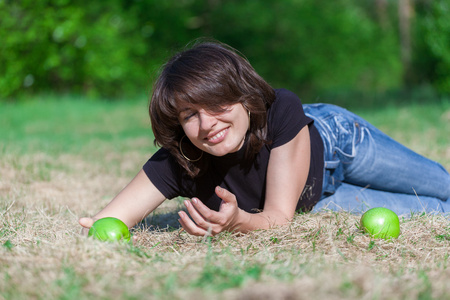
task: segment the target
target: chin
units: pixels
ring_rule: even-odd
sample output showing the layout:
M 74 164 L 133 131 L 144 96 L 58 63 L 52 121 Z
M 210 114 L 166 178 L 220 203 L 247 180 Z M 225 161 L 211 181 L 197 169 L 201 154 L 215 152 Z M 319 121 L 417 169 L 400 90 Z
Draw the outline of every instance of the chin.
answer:
M 231 152 L 213 151 L 212 151 L 208 152 L 208 153 L 214 156 L 219 157 L 227 155 L 227 154 Z
M 210 150 L 205 150 L 205 152 L 206 152 L 214 156 L 215 156 L 219 157 L 224 156 L 235 151 L 223 149 L 218 150 L 217 148 L 217 150 L 213 149 L 208 149 Z
M 228 154 L 233 153 L 238 151 L 242 146 L 236 145 L 237 143 L 225 145 L 221 143 L 211 147 L 206 147 L 205 146 L 204 151 L 214 156 L 218 156 L 218 157 L 227 155 Z

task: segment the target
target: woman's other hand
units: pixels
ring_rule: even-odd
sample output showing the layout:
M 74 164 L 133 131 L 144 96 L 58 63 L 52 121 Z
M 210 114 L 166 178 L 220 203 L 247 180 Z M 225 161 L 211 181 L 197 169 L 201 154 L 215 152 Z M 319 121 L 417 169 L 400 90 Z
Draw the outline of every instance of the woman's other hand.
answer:
M 194 198 L 185 201 L 184 203 L 191 218 L 183 211 L 178 212 L 180 217 L 179 221 L 185 231 L 192 235 L 201 236 L 218 234 L 223 231 L 231 231 L 238 230 L 241 223 L 242 211 L 238 207 L 235 195 L 225 189 L 220 187 L 216 187 L 215 192 L 222 200 L 219 211 L 211 210 L 198 199 Z

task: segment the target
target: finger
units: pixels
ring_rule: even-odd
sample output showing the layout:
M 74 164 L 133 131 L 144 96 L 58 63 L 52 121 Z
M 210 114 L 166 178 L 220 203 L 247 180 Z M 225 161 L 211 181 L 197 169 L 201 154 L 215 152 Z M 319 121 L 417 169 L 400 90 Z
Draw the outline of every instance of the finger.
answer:
M 228 203 L 237 201 L 236 200 L 236 198 L 234 194 L 230 192 L 226 189 L 219 186 L 217 186 L 215 190 L 217 196 L 221 198 L 224 201 Z
M 210 212 L 209 208 L 203 209 L 203 213 L 198 210 L 197 209 L 193 204 L 194 203 L 198 206 L 202 206 L 198 203 L 201 202 L 197 198 L 193 198 L 191 201 L 187 200 L 184 203 L 188 211 L 190 216 L 197 225 L 198 226 L 204 229 L 208 229 L 209 226 L 211 226 L 210 213 Z
M 220 223 L 221 219 L 221 218 L 220 214 L 216 211 L 212 210 L 209 208 L 202 202 L 198 199 L 194 197 L 191 201 L 191 205 L 195 208 L 196 212 L 196 213 L 200 215 L 203 221 L 202 226 L 210 226 L 212 222 L 216 224 Z M 193 217 L 195 222 L 198 222 L 197 221 L 193 215 L 191 213 L 191 217 Z
M 83 227 L 81 231 L 81 235 L 86 236 L 88 235 L 90 227 L 92 227 L 94 220 L 92 218 L 88 218 L 84 217 L 79 219 L 79 224 Z
M 93 227 L 92 226 L 94 222 L 95 221 L 91 218 L 84 217 L 79 219 L 79 223 L 82 227 L 87 228 Z
M 236 199 L 235 195 L 227 190 L 219 186 L 217 186 L 215 190 L 217 196 L 222 199 L 225 203 L 228 203 L 233 204 L 237 202 Z
M 201 236 L 203 236 L 207 234 L 207 230 L 204 229 L 197 226 L 189 217 L 185 212 L 180 211 L 178 214 L 179 214 L 180 218 L 178 220 L 183 228 L 186 232 L 192 235 Z

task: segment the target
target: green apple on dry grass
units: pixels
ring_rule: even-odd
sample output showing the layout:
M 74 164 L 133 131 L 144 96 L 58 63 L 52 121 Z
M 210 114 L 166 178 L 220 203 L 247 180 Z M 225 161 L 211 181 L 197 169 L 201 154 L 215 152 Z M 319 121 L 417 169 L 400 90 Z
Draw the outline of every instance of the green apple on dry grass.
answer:
M 398 237 L 400 233 L 399 219 L 396 213 L 389 209 L 382 207 L 377 207 L 368 210 L 362 216 L 360 221 L 361 229 L 366 232 L 370 234 L 371 237 L 376 238 L 389 239 Z
M 96 221 L 90 229 L 88 235 L 90 237 L 103 241 L 111 241 L 109 242 L 121 241 L 130 242 L 131 236 L 128 228 L 126 224 L 119 219 L 111 217 L 106 217 Z

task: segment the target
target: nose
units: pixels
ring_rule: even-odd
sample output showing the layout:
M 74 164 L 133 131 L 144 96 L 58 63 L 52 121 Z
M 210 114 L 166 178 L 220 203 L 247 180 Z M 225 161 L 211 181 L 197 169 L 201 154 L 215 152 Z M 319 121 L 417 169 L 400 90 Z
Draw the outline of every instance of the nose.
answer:
M 202 110 L 200 111 L 199 112 L 199 119 L 200 123 L 199 126 L 201 130 L 207 131 L 214 127 L 216 125 L 217 121 L 216 117 L 213 115 L 203 110 Z

